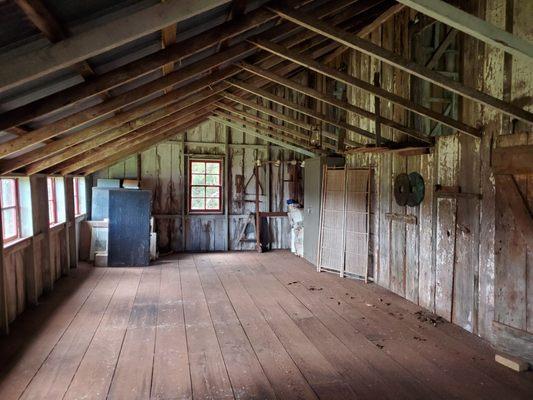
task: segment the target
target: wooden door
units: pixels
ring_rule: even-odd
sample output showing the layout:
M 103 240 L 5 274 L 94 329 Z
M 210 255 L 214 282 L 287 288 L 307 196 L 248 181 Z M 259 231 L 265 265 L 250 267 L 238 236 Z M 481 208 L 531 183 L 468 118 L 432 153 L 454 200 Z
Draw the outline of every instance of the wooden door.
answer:
M 326 167 L 323 175 L 324 179 L 323 186 L 323 195 L 321 215 L 318 268 L 319 271 L 323 269 L 341 272 L 344 266 L 344 212 L 345 190 L 345 169 L 334 169 Z
M 355 277 L 366 279 L 368 274 L 368 265 L 369 259 L 368 254 L 369 232 L 369 196 L 370 170 L 366 169 L 347 169 L 346 174 L 345 197 L 345 265 L 344 272 Z

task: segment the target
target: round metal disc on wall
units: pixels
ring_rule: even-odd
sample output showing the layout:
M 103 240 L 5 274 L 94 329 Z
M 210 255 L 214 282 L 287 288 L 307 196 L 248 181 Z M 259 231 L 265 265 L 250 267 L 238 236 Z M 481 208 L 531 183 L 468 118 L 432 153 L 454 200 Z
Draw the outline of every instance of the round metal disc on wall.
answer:
M 401 173 L 396 176 L 394 184 L 394 194 L 397 205 L 403 206 L 407 205 L 410 193 L 410 182 L 409 177 L 406 173 Z
M 411 172 L 409 175 L 410 188 L 410 192 L 408 197 L 407 204 L 408 206 L 413 207 L 417 206 L 423 201 L 425 192 L 425 186 L 423 177 L 419 173 L 415 172 Z

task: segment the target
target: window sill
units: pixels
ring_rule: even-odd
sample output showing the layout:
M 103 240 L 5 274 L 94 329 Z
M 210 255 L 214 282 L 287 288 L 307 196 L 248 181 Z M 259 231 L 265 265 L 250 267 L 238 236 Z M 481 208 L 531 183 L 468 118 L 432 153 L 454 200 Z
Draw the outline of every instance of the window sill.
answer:
M 211 212 L 207 211 L 193 212 L 195 211 L 190 211 L 189 210 L 188 215 L 193 216 L 199 216 L 218 215 L 224 215 L 224 211 L 215 211 Z
M 28 247 L 31 243 L 31 241 L 32 237 L 23 237 L 11 241 L 5 244 L 4 245 L 4 255 L 7 253 L 11 253 L 22 249 Z
M 49 229 L 52 231 L 58 230 L 63 227 L 64 227 L 65 223 L 66 222 L 60 222 L 50 225 Z
M 74 219 L 76 222 L 80 222 L 87 218 L 87 213 L 80 213 L 82 214 L 75 215 Z

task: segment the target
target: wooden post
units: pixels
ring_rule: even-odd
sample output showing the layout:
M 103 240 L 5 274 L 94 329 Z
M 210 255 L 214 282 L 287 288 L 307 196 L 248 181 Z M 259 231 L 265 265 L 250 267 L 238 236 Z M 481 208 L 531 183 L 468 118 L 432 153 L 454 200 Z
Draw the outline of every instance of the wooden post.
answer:
M 68 258 L 68 268 L 66 268 L 64 272 L 68 273 L 70 268 L 77 268 L 78 264 L 77 249 L 76 242 L 77 244 L 76 231 L 76 221 L 74 201 L 74 178 L 70 176 L 65 178 L 65 194 L 66 230 L 66 242 Z
M 260 206 L 259 189 L 260 191 L 259 178 L 259 167 L 257 164 L 254 166 L 255 176 L 255 212 L 256 224 L 255 228 L 256 232 L 255 231 L 256 237 L 256 249 L 260 254 L 263 250 L 261 238 L 261 225 Z
M 381 126 L 380 103 L 380 97 L 376 96 L 374 98 L 375 124 L 376 147 L 381 147 Z M 374 75 L 374 86 L 380 87 L 380 73 L 376 72 Z
M 47 181 L 46 176 L 40 175 L 30 176 L 32 213 L 34 234 L 32 243 L 33 252 L 33 258 L 35 266 L 40 265 L 43 277 L 43 291 L 52 291 L 54 282 L 53 283 L 50 258 L 50 245 L 48 204 Z M 40 245 L 37 244 L 40 240 Z
M 141 153 L 138 153 L 137 156 L 137 180 L 139 181 L 139 185 L 140 184 L 142 176 L 142 158 Z
M 231 236 L 230 235 L 229 210 L 229 206 L 231 199 L 231 186 L 229 176 L 230 176 L 231 168 L 229 162 L 230 158 L 229 153 L 230 150 L 229 145 L 229 134 L 230 128 L 226 126 L 221 126 L 224 130 L 224 163 L 223 167 L 224 174 L 223 187 L 227 184 L 227 190 L 224 190 L 224 194 L 223 198 L 224 204 L 224 210 L 225 232 L 226 232 L 224 245 L 225 247 L 225 251 L 229 250 L 230 245 L 229 241 Z
M 5 283 L 5 270 L 4 265 L 3 242 L 3 238 L 0 237 L 0 334 L 9 334 L 8 306 L 7 308 L 7 297 Z M 0 233 L 2 230 L 2 222 L 0 217 Z

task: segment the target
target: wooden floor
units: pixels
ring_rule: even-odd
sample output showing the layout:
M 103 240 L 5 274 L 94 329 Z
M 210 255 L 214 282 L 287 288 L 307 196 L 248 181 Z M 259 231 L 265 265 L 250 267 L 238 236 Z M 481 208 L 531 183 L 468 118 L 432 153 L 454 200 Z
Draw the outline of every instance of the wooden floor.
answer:
M 531 399 L 533 394 L 532 372 L 517 374 L 494 363 L 494 354 L 482 341 L 450 324 L 420 316 L 418 307 L 376 286 L 339 278 L 333 274 L 315 272 L 311 265 L 287 252 L 272 252 L 260 255 L 255 253 L 232 253 L 185 255 L 164 259 L 149 268 L 110 269 L 82 267 L 58 282 L 56 290 L 44 298 L 39 306 L 24 313 L 12 326 L 11 336 L 0 340 L 0 399 L 233 399 L 486 399 Z

